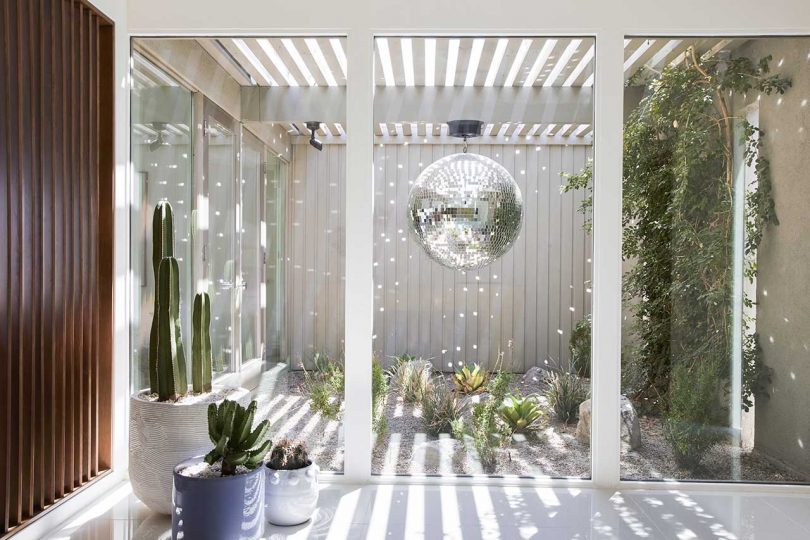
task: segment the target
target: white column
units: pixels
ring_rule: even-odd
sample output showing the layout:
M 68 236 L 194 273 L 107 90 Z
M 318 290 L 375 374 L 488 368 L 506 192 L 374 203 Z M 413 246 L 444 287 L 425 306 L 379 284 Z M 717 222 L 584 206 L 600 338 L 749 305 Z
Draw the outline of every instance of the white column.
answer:
M 349 33 L 347 47 L 347 147 L 345 288 L 345 354 L 346 370 L 344 427 L 345 431 L 345 457 L 344 474 L 348 481 L 364 482 L 370 477 L 372 439 L 371 426 L 371 376 L 373 313 L 373 96 L 374 89 L 373 70 L 373 35 L 368 29 Z
M 599 487 L 615 487 L 619 480 L 620 434 L 619 399 L 620 390 L 621 310 L 621 251 L 622 233 L 621 216 L 622 194 L 623 113 L 622 109 L 624 85 L 623 74 L 624 49 L 622 32 L 614 31 L 598 33 L 596 45 L 594 171 L 594 215 L 593 234 L 594 248 L 593 265 L 592 400 L 592 432 L 591 449 L 594 484 Z

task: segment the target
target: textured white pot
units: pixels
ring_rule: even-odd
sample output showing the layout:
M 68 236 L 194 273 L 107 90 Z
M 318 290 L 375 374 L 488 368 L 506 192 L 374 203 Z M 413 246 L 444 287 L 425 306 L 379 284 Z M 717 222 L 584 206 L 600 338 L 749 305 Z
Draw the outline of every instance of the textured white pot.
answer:
M 313 463 L 307 467 L 294 470 L 274 470 L 267 467 L 265 497 L 266 505 L 265 514 L 268 522 L 275 525 L 286 526 L 297 525 L 305 522 L 311 518 L 315 510 L 318 499 L 318 481 L 319 467 Z
M 164 514 L 172 514 L 172 501 L 173 471 L 176 465 L 191 457 L 207 453 L 213 447 L 208 436 L 207 407 L 212 402 L 218 403 L 226 399 L 236 401 L 247 407 L 251 396 L 246 388 L 233 389 L 226 397 L 217 400 L 205 399 L 195 403 L 170 403 L 145 400 L 140 393 L 130 397 L 129 448 L 129 475 L 134 494 L 153 511 Z

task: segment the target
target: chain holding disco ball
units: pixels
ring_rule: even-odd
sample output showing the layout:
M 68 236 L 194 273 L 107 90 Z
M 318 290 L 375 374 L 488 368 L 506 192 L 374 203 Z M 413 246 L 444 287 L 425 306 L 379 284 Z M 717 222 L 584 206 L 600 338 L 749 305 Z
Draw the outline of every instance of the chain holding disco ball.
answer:
M 506 169 L 496 162 L 484 156 L 467 153 L 467 137 L 479 135 L 482 123 L 477 121 L 450 121 L 451 134 L 457 133 L 464 138 L 464 152 L 447 156 L 428 166 L 418 177 L 410 191 L 408 205 L 408 221 L 412 232 L 429 257 L 446 267 L 461 270 L 473 270 L 487 266 L 502 256 L 510 249 L 520 232 L 523 214 L 522 196 L 518 185 Z M 471 122 L 475 122 L 475 132 L 471 132 Z

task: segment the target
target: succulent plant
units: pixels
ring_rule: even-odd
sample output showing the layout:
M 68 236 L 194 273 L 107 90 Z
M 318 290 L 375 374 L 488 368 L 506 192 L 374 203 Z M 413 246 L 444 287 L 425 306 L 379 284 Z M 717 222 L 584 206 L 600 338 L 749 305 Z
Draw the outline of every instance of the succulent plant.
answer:
M 192 318 L 192 388 L 195 393 L 209 392 L 212 388 L 212 355 L 210 331 L 211 307 L 209 295 L 204 292 L 196 295 L 194 299 Z
M 284 437 L 272 450 L 269 459 L 267 463 L 267 467 L 274 470 L 294 470 L 304 468 L 308 466 L 312 463 L 308 456 L 306 448 L 303 442 L 290 440 Z
M 498 412 L 501 418 L 510 428 L 513 433 L 522 433 L 537 430 L 540 426 L 545 414 L 536 395 L 522 396 L 519 391 L 517 394 L 511 394 L 506 397 L 504 403 L 499 407 Z
M 265 438 L 269 430 L 269 422 L 263 419 L 254 430 L 253 423 L 258 403 L 254 399 L 246 409 L 232 400 L 225 400 L 218 406 L 214 402 L 208 406 L 208 421 L 209 437 L 215 446 L 204 458 L 205 462 L 211 465 L 221 460 L 222 477 L 236 474 L 238 465 L 251 470 L 261 465 L 273 442 Z
M 161 201 L 156 205 L 153 217 L 153 248 L 152 259 L 155 284 L 154 309 L 149 342 L 149 375 L 151 392 L 158 394 L 160 401 L 165 401 L 187 393 L 186 363 L 181 332 L 180 312 L 179 267 L 174 256 L 174 218 L 171 205 L 166 201 Z
M 454 373 L 453 380 L 458 392 L 462 394 L 470 394 L 479 392 L 484 389 L 488 379 L 488 372 L 480 367 L 478 364 L 474 364 L 472 369 L 467 365 L 465 365 Z

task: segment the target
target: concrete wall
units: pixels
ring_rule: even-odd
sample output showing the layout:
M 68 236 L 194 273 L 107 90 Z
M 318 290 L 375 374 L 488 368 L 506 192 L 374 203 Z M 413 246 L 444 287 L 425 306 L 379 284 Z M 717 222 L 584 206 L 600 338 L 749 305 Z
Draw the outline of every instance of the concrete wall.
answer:
M 766 364 L 774 370 L 769 399 L 758 399 L 756 406 L 755 449 L 801 472 L 810 473 L 810 387 L 810 296 L 805 291 L 810 279 L 810 221 L 807 216 L 810 205 L 810 153 L 808 146 L 808 130 L 810 126 L 810 38 L 770 38 L 748 43 L 739 53 L 756 59 L 769 54 L 773 56 L 772 71 L 792 77 L 793 87 L 782 96 L 763 96 L 760 101 L 760 127 L 766 131 L 767 156 L 771 164 L 774 197 L 780 225 L 768 227 L 758 254 L 759 272 L 757 282 L 757 330 L 760 335 Z M 746 100 L 751 103 L 758 96 L 748 95 Z

